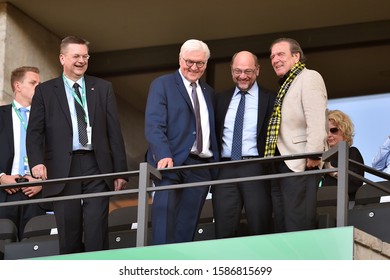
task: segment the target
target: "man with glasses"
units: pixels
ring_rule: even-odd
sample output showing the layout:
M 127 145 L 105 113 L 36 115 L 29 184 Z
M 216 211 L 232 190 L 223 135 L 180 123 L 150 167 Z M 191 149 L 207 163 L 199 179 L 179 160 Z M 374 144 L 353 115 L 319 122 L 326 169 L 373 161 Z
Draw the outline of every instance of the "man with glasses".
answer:
M 111 83 L 95 77 L 85 75 L 88 65 L 88 42 L 83 39 L 70 35 L 61 41 L 59 58 L 63 68 L 63 74 L 59 77 L 40 84 L 35 90 L 27 133 L 27 151 L 29 162 L 33 176 L 42 180 L 96 175 L 101 174 L 127 171 L 127 163 L 125 149 L 118 117 L 115 97 Z M 60 253 L 65 254 L 108 249 L 108 216 L 109 196 L 102 197 L 54 201 L 53 208 L 56 218 L 60 244 Z M 114 190 L 120 190 L 125 187 L 127 178 L 103 179 L 52 184 L 44 186 L 42 193 L 44 197 L 61 196 L 98 193 Z
M 145 120 L 145 134 L 149 145 L 147 153 L 147 161 L 156 168 L 167 168 L 185 165 L 203 164 L 218 160 L 218 152 L 214 126 L 214 117 L 213 104 L 214 90 L 200 79 L 205 71 L 210 54 L 208 46 L 202 41 L 192 39 L 187 41 L 182 45 L 179 55 L 179 68 L 176 72 L 159 77 L 151 83 L 146 107 Z M 153 244 L 162 244 L 193 241 L 194 236 L 199 217 L 208 192 L 208 186 L 184 188 L 171 190 L 155 191 L 152 207 L 152 232 Z M 155 180 L 155 186 L 161 186 L 212 180 L 212 171 L 208 168 L 202 168 L 173 172 L 164 172 L 161 180 Z
M 255 55 L 247 51 L 241 51 L 233 55 L 231 66 L 231 74 L 235 87 L 220 93 L 216 94 L 216 131 L 220 152 L 221 160 L 226 161 L 254 159 L 264 156 L 265 139 L 268 122 L 273 109 L 275 94 L 259 85 L 256 80 L 260 72 L 260 66 Z M 269 181 L 251 181 L 249 182 L 236 182 L 214 186 L 212 192 L 213 208 L 217 238 L 223 238 L 234 237 L 242 234 L 239 226 L 243 207 L 245 211 L 247 224 L 247 234 L 254 235 L 270 233 L 272 221 L 272 208 Z M 265 175 L 264 167 L 260 162 L 240 165 L 233 165 L 220 168 L 218 179 L 226 179 Z

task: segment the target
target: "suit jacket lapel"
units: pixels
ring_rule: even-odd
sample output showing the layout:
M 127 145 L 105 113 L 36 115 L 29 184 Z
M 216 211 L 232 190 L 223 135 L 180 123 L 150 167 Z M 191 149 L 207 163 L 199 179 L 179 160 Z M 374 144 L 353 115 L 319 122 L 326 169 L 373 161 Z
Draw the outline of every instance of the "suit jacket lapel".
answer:
M 209 112 L 212 112 L 213 108 L 213 106 L 212 102 L 211 97 L 205 86 L 202 85 L 204 84 L 200 81 L 199 80 L 199 84 L 201 88 L 202 92 L 203 95 Z
M 3 128 L 0 127 L 0 130 L 4 130 L 7 133 L 9 148 L 12 154 L 14 154 L 14 144 L 13 146 L 14 140 L 13 126 L 12 117 L 12 107 L 11 105 L 7 105 L 2 107 L 2 113 L 1 111 L 2 117 L 1 115 L 2 123 L 1 121 Z
M 58 77 L 54 84 L 54 93 L 58 100 L 60 107 L 64 114 L 66 118 L 71 129 L 72 129 L 72 125 L 69 107 L 68 100 L 66 96 L 65 85 L 62 77 Z
M 232 98 L 233 98 L 234 93 L 235 89 L 235 87 L 229 91 L 229 94 L 224 94 L 220 97 L 221 99 L 221 104 L 220 108 L 222 108 L 221 113 L 221 117 L 222 115 L 224 119 L 226 115 Z
M 177 86 L 178 90 L 185 100 L 188 106 L 193 110 L 192 102 L 191 101 L 187 91 L 184 85 L 184 83 L 180 74 L 179 71 L 176 71 L 175 74 L 175 79 Z
M 88 114 L 91 128 L 94 122 L 94 115 L 96 104 L 96 91 L 98 90 L 94 81 L 88 76 L 84 76 L 85 80 L 86 92 L 87 103 L 88 109 Z
M 269 95 L 264 93 L 260 86 L 259 87 L 258 106 L 258 118 L 257 123 L 262 125 L 257 125 L 257 133 L 258 137 L 261 131 L 262 131 L 262 127 L 263 125 L 267 125 L 268 127 L 268 123 L 266 124 L 264 123 L 265 115 L 266 117 L 267 108 L 269 100 Z
M 223 130 L 224 126 L 224 122 L 227 111 L 234 92 L 234 88 L 216 94 L 215 99 L 215 124 L 217 131 L 218 129 L 217 133 L 218 141 L 222 141 Z

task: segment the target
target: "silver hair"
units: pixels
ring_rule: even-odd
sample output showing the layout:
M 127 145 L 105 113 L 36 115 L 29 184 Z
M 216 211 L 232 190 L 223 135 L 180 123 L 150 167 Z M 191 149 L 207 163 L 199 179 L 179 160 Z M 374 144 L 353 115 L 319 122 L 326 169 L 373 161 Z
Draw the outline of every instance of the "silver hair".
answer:
M 207 44 L 202 41 L 195 39 L 190 39 L 183 43 L 183 44 L 181 47 L 179 55 L 180 55 L 182 58 L 185 53 L 193 51 L 201 51 L 205 52 L 207 60 L 209 59 L 210 55 L 210 51 L 207 45 Z

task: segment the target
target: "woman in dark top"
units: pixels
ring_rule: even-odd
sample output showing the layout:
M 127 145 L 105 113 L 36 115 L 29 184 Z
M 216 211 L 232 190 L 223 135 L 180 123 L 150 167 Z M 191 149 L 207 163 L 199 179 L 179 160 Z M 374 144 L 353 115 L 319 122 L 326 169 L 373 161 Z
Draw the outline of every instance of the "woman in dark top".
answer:
M 349 159 L 353 160 L 360 163 L 364 164 L 363 158 L 361 154 L 357 148 L 352 146 L 353 142 L 354 130 L 354 126 L 351 120 L 348 115 L 339 110 L 332 110 L 328 112 L 329 127 L 328 138 L 328 143 L 330 148 L 336 146 L 339 142 L 344 141 L 348 143 L 349 149 Z M 348 192 L 350 201 L 354 201 L 356 192 L 360 186 L 364 185 L 362 181 L 352 176 L 349 176 Z M 333 186 L 337 185 L 337 172 L 332 172 L 324 175 L 323 186 Z M 349 169 L 355 173 L 364 176 L 364 171 L 357 167 L 350 164 Z M 337 159 L 326 164 L 326 167 L 329 168 L 337 167 Z

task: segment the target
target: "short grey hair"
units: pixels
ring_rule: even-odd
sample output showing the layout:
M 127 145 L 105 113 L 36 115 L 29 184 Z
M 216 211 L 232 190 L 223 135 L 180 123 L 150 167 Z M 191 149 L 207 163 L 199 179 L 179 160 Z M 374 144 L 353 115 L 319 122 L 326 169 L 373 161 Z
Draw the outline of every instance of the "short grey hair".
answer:
M 75 36 L 71 35 L 73 36 L 68 36 L 64 38 L 61 42 L 60 47 L 60 53 L 63 55 L 67 47 L 71 44 L 78 44 L 87 46 L 88 49 L 89 42 L 86 40 L 82 38 Z
M 289 43 L 290 47 L 290 51 L 292 54 L 297 53 L 301 54 L 300 55 L 300 57 L 299 61 L 302 62 L 306 61 L 306 58 L 300 45 L 295 39 L 289 38 L 281 38 L 277 39 L 271 44 L 270 51 L 274 45 L 281 42 L 285 42 Z
M 195 39 L 190 39 L 183 43 L 183 44 L 181 47 L 179 55 L 180 55 L 182 58 L 184 54 L 191 51 L 201 51 L 205 52 L 207 60 L 209 59 L 210 55 L 210 51 L 207 45 L 207 44 L 202 41 Z

